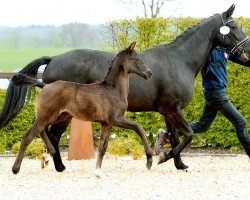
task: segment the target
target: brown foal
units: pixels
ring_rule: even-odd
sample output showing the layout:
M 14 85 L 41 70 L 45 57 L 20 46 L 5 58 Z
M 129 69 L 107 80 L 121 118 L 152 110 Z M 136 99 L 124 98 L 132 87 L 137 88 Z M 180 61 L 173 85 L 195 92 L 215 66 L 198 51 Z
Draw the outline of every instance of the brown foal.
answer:
M 21 145 L 15 162 L 12 168 L 13 173 L 16 174 L 19 172 L 24 153 L 27 147 L 36 135 L 40 134 L 46 145 L 48 151 L 53 157 L 55 150 L 45 132 L 45 128 L 51 125 L 59 122 L 69 117 L 74 117 L 83 120 L 101 122 L 101 132 L 100 143 L 96 165 L 96 169 L 100 171 L 103 158 L 108 145 L 108 139 L 112 126 L 115 126 L 133 130 L 141 137 L 147 158 L 147 162 L 146 165 L 149 170 L 152 165 L 152 157 L 153 153 L 147 141 L 143 128 L 138 124 L 123 117 L 128 107 L 128 103 L 127 99 L 129 87 L 129 80 L 128 73 L 134 73 L 148 80 L 152 75 L 150 69 L 139 59 L 139 55 L 134 51 L 135 45 L 135 41 L 126 49 L 119 52 L 112 62 L 105 79 L 101 82 L 90 84 L 82 84 L 64 81 L 57 81 L 50 84 L 43 85 L 35 79 L 22 74 L 14 75 L 16 76 L 13 80 L 14 84 L 18 84 L 24 82 L 41 87 L 43 88 L 36 101 L 36 117 L 35 121 L 31 127 L 22 138 Z

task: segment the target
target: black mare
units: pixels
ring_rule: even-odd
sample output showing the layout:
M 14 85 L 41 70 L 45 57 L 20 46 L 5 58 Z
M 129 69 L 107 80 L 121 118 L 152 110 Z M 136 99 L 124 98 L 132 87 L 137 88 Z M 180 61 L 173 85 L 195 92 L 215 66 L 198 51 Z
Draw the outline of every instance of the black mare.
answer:
M 242 61 L 246 61 L 250 56 L 250 47 L 248 43 L 248 38 L 236 23 L 231 16 L 235 7 L 233 4 L 229 9 L 221 14 L 217 14 L 188 29 L 171 43 L 159 46 L 142 51 L 140 55 L 144 63 L 150 67 L 153 75 L 151 79 L 147 81 L 141 79 L 137 79 L 132 75 L 130 79 L 130 88 L 128 98 L 128 111 L 134 112 L 149 111 L 159 112 L 164 118 L 168 129 L 178 129 L 184 136 L 183 142 L 179 142 L 177 135 L 174 133 L 171 143 L 173 149 L 167 154 L 167 159 L 174 158 L 176 169 L 184 169 L 188 167 L 181 160 L 180 153 L 190 142 L 192 138 L 193 132 L 183 115 L 182 109 L 186 107 L 192 98 L 193 94 L 195 78 L 205 63 L 212 49 L 217 46 L 221 46 L 225 48 L 229 51 L 238 53 Z M 38 69 L 43 64 L 48 64 L 43 74 L 43 82 L 50 83 L 59 80 L 65 80 L 84 83 L 91 83 L 102 80 L 107 72 L 107 68 L 114 57 L 115 53 L 91 50 L 75 50 L 53 57 L 43 57 L 33 61 L 19 72 L 35 77 Z M 14 118 L 22 107 L 25 99 L 27 88 L 25 84 L 16 88 L 10 83 L 6 97 L 5 104 L 0 117 L 0 127 L 4 126 L 13 118 Z M 58 143 L 62 134 L 70 122 L 70 117 L 63 122 L 53 125 L 47 133 L 56 151 L 55 155 L 53 158 L 55 165 L 56 171 L 63 171 L 65 167 L 62 162 L 58 147 Z M 220 32 L 220 28 L 225 25 L 230 28 L 230 32 L 225 35 Z

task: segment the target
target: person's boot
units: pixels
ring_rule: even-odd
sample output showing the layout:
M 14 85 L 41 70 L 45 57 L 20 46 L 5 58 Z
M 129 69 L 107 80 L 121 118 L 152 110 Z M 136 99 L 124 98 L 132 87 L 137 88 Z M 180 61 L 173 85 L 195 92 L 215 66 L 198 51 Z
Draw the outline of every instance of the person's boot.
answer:
M 167 131 L 160 129 L 159 129 L 157 133 L 157 137 L 154 148 L 155 150 L 155 154 L 158 155 L 159 155 L 165 144 L 169 143 L 168 135 Z

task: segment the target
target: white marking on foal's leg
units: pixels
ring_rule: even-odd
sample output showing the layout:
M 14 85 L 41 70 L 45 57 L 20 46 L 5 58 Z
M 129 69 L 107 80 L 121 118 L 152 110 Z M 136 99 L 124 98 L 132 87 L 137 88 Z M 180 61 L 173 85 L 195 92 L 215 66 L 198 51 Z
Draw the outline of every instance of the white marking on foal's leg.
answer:
M 96 168 L 98 169 L 95 169 L 95 176 L 98 178 L 102 178 L 103 176 L 103 174 L 100 168 Z
M 41 163 L 41 167 L 42 169 L 46 167 L 48 165 L 49 161 L 48 156 L 49 154 L 45 152 L 45 153 L 42 154 Z

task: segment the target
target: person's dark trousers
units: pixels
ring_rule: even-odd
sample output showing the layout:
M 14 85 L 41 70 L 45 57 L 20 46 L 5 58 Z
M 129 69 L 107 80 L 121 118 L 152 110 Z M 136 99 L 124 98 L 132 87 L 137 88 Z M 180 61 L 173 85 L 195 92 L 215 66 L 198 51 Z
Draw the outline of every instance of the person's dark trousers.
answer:
M 236 133 L 239 140 L 249 157 L 250 157 L 250 139 L 248 131 L 246 127 L 246 121 L 245 119 L 232 104 L 224 92 L 222 93 L 215 93 L 205 94 L 205 101 L 206 99 L 203 109 L 202 116 L 201 116 L 199 121 L 190 123 L 191 128 L 193 129 L 194 133 L 199 133 L 206 132 L 210 127 L 216 116 L 219 111 L 233 124 L 236 130 Z

